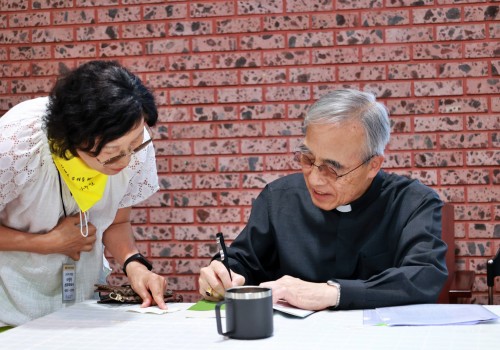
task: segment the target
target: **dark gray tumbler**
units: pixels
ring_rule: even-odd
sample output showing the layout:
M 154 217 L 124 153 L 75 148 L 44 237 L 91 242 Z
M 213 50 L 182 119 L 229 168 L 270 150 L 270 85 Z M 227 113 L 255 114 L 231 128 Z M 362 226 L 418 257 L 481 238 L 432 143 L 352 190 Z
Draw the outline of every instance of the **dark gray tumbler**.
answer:
M 272 289 L 255 286 L 241 286 L 228 289 L 225 293 L 225 300 L 218 303 L 215 308 L 216 313 L 217 329 L 219 334 L 237 339 L 257 339 L 269 337 L 273 334 L 273 318 Z M 223 332 L 222 327 L 220 309 L 225 304 L 226 306 L 226 332 Z

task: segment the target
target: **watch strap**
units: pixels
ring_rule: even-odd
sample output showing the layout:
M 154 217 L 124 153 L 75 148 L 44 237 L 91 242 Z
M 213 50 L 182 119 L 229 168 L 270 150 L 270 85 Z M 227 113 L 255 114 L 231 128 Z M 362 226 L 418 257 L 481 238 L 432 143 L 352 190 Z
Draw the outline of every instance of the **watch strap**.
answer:
M 331 280 L 328 280 L 327 283 L 329 286 L 333 286 L 336 287 L 338 292 L 337 297 L 336 303 L 334 307 L 332 308 L 337 308 L 339 306 L 340 300 L 341 291 L 341 287 L 339 283 Z
M 147 267 L 148 270 L 151 271 L 153 267 L 151 263 L 140 253 L 135 253 L 137 254 L 132 255 L 128 258 L 126 260 L 123 265 L 123 271 L 126 276 L 128 276 L 126 270 L 127 265 L 131 262 L 134 261 L 136 261 L 142 264 Z

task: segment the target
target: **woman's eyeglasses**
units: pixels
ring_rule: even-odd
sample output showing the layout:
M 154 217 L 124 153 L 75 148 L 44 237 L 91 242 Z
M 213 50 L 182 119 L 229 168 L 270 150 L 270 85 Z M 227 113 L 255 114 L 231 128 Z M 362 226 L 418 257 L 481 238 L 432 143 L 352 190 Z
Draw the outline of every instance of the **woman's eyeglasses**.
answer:
M 373 155 L 371 156 L 356 167 L 349 171 L 343 174 L 339 175 L 331 164 L 325 163 L 318 165 L 314 163 L 314 159 L 311 158 L 305 154 L 299 151 L 294 153 L 294 160 L 298 162 L 304 171 L 310 171 L 314 165 L 323 174 L 323 170 L 327 176 L 334 181 L 351 173 L 359 168 L 371 160 L 375 156 Z
M 150 139 L 146 141 L 128 153 L 123 153 L 121 154 L 108 159 L 109 160 L 101 161 L 96 158 L 96 159 L 101 165 L 105 166 L 109 166 L 117 163 L 123 159 L 123 158 L 131 156 L 139 152 L 148 146 L 153 140 L 152 132 L 151 131 L 149 127 L 145 127 L 149 135 Z

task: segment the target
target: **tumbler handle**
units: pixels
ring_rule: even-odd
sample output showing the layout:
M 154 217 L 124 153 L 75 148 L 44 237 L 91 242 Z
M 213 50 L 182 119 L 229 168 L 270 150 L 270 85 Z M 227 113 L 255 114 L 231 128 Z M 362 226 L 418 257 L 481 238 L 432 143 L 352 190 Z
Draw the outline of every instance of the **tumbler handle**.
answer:
M 234 331 L 232 330 L 226 330 L 226 332 L 223 332 L 222 328 L 221 317 L 221 313 L 220 311 L 222 306 L 227 303 L 226 300 L 224 300 L 220 302 L 215 306 L 216 320 L 217 326 L 217 330 L 220 335 L 227 336 L 231 333 Z M 227 313 L 226 315 L 226 320 L 227 318 Z M 227 323 L 226 321 L 226 325 L 227 327 Z M 227 311 L 227 306 L 226 309 Z

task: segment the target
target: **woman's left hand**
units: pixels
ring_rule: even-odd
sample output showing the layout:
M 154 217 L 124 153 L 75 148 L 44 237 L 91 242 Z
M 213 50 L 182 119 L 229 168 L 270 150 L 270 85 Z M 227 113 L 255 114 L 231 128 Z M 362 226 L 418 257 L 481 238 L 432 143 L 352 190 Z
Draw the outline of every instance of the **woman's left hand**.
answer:
M 132 261 L 127 266 L 127 273 L 130 284 L 133 289 L 143 300 L 141 307 L 148 307 L 156 304 L 161 309 L 167 309 L 167 306 L 164 300 L 164 293 L 167 287 L 167 283 L 165 278 L 148 270 L 145 266 L 138 262 Z

